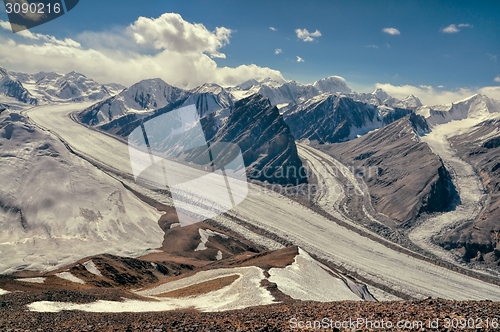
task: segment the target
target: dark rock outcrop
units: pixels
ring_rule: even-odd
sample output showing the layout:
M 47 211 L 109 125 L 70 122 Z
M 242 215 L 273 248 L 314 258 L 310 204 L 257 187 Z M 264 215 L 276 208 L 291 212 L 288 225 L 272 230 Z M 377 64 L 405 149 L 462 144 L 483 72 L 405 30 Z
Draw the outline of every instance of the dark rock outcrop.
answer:
M 228 142 L 236 144 L 240 147 L 247 170 L 248 176 L 252 179 L 285 185 L 296 185 L 307 181 L 306 177 L 301 176 L 299 170 L 302 164 L 297 152 L 294 138 L 276 107 L 271 105 L 268 99 L 258 94 L 256 94 L 235 103 L 234 108 L 225 123 L 210 140 L 209 144 L 216 144 L 220 142 Z

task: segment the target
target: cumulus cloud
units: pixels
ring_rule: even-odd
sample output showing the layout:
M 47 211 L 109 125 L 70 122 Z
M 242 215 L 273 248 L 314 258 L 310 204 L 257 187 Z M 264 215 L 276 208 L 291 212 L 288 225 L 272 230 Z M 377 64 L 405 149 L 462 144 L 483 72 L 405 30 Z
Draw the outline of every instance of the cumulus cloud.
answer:
M 400 35 L 400 31 L 398 29 L 394 28 L 386 28 L 382 29 L 383 32 L 391 35 Z
M 443 33 L 456 33 L 460 31 L 456 26 L 455 24 L 452 24 L 442 30 Z
M 478 93 L 485 95 L 493 99 L 500 101 L 500 86 L 493 86 L 489 87 L 484 87 L 478 90 Z
M 158 19 L 140 18 L 127 27 L 110 32 L 84 33 L 72 39 L 58 39 L 51 35 L 35 34 L 28 31 L 7 36 L 0 34 L 0 65 L 15 70 L 27 72 L 50 71 L 63 72 L 78 71 L 99 82 L 106 83 L 112 82 L 130 85 L 144 79 L 159 77 L 171 84 L 182 82 L 189 82 L 189 88 L 208 82 L 218 83 L 224 86 L 238 84 L 250 79 L 260 80 L 269 77 L 275 80 L 284 81 L 281 72 L 265 67 L 260 67 L 252 64 L 235 67 L 219 67 L 212 58 L 225 56 L 219 50 L 229 42 L 231 30 L 223 27 L 210 31 L 201 24 L 194 24 L 183 20 L 179 14 L 163 14 Z M 7 22 L 0 21 L 0 28 L 10 29 Z M 118 45 L 114 40 L 124 41 Z
M 269 27 L 269 29 L 273 31 L 277 31 L 277 29 L 273 27 Z
M 498 77 L 497 75 L 494 79 L 495 82 L 500 82 L 500 74 Z
M 275 54 L 279 54 L 282 53 L 282 49 L 276 49 L 275 52 Z
M 315 40 L 315 38 L 319 37 L 321 36 L 321 32 L 318 30 L 314 31 L 316 32 L 311 33 L 306 29 L 296 29 L 295 31 L 297 35 L 298 38 L 306 42 L 311 42 Z
M 140 17 L 129 27 L 132 31 L 135 41 L 139 44 L 152 47 L 156 49 L 162 49 L 184 53 L 198 53 L 205 52 L 214 57 L 225 58 L 225 55 L 218 51 L 220 48 L 229 43 L 229 38 L 232 31 L 224 27 L 218 27 L 213 31 L 209 31 L 203 24 L 186 22 L 178 13 L 166 13 L 155 19 Z
M 468 27 L 472 27 L 472 25 L 465 23 L 460 23 L 462 24 L 454 25 L 456 24 L 451 24 L 443 29 L 442 30 L 443 33 L 457 33 L 461 30 L 458 28 Z
M 301 57 L 297 56 L 297 62 L 304 62 L 304 61 Z

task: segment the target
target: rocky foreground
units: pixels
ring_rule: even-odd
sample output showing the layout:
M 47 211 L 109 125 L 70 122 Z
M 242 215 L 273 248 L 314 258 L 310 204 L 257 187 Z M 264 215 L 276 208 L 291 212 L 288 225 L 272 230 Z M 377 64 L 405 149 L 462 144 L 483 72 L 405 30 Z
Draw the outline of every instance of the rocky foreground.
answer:
M 27 311 L 26 304 L 36 300 L 54 300 L 63 299 L 79 302 L 94 301 L 99 298 L 115 299 L 121 295 L 114 292 L 107 294 L 101 290 L 99 294 L 64 291 L 57 291 L 26 295 L 19 292 L 0 296 L 0 331 L 292 331 L 296 330 L 349 331 L 453 331 L 461 330 L 488 331 L 500 330 L 499 324 L 500 316 L 500 303 L 494 302 L 451 301 L 436 299 L 371 303 L 367 302 L 337 302 L 325 303 L 296 301 L 224 312 L 206 313 L 190 310 L 150 313 L 123 313 L 119 314 L 66 311 L 55 313 L 40 313 Z

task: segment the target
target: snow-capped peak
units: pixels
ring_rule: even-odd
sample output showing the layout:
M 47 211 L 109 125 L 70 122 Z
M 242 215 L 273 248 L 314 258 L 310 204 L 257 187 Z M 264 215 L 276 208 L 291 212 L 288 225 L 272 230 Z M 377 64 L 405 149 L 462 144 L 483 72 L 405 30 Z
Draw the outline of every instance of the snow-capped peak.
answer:
M 422 105 L 421 101 L 417 97 L 413 95 L 409 95 L 399 102 L 394 105 L 397 107 L 401 107 L 405 108 L 412 107 L 421 107 Z
M 390 98 L 391 98 L 385 91 L 380 88 L 377 88 L 376 90 L 372 92 L 372 96 L 373 95 L 378 98 L 378 99 L 382 101 L 387 99 Z
M 336 93 L 340 92 L 343 93 L 351 93 L 352 91 L 350 87 L 346 84 L 345 79 L 339 76 L 331 76 L 318 80 L 312 85 L 321 92 L 325 92 Z
M 220 85 L 213 83 L 206 83 L 204 84 L 191 90 L 190 92 L 193 93 L 210 93 L 219 94 L 224 90 Z
M 417 114 L 423 115 L 431 125 L 441 124 L 456 120 L 461 120 L 470 118 L 481 119 L 485 119 L 493 115 L 499 115 L 500 111 L 500 103 L 480 94 L 476 94 L 467 98 L 457 102 L 448 104 L 431 106 L 432 107 L 425 106 L 417 108 Z

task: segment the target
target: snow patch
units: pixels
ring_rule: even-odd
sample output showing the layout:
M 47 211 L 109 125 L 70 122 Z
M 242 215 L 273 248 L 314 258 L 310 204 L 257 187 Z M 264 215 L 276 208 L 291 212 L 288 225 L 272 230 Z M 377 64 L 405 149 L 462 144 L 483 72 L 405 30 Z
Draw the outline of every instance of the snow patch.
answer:
M 86 262 L 82 265 L 87 269 L 87 271 L 93 274 L 98 276 L 102 276 L 101 272 L 99 270 L 96 266 L 94 262 L 91 260 Z
M 22 278 L 16 279 L 17 281 L 33 283 L 44 283 L 46 278 L 44 277 L 36 277 L 32 278 Z
M 69 272 L 62 272 L 60 273 L 56 273 L 55 276 L 59 277 L 59 278 L 67 280 L 72 282 L 81 284 L 85 284 L 85 282 L 81 279 L 75 276 Z
M 222 260 L 223 256 L 221 250 L 218 250 L 216 257 L 216 260 Z
M 10 291 L 5 291 L 7 290 L 0 289 L 0 295 L 4 295 L 10 293 Z
M 225 239 L 229 238 L 229 236 L 207 229 L 206 230 L 199 228 L 199 232 L 201 239 L 201 241 L 198 246 L 194 251 L 202 251 L 207 249 L 206 244 L 208 241 L 209 237 L 213 236 L 217 236 L 221 237 Z
M 279 290 L 295 299 L 306 301 L 308 300 L 324 302 L 349 300 L 354 301 L 359 301 L 362 299 L 354 294 L 344 281 L 338 275 L 335 277 L 328 273 L 317 261 L 312 258 L 303 250 L 299 248 L 299 255 L 296 256 L 293 264 L 283 268 L 271 268 L 269 271 L 270 276 L 269 281 L 277 284 Z

